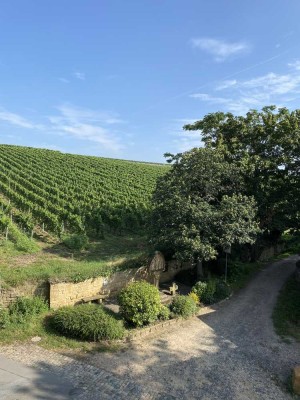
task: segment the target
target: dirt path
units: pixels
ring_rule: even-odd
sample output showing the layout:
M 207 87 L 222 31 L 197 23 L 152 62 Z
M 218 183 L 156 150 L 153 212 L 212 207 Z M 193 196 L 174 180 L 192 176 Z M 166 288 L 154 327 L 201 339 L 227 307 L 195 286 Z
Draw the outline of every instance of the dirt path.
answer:
M 275 262 L 259 273 L 248 286 L 230 299 L 214 307 L 206 314 L 188 321 L 156 339 L 147 339 L 140 343 L 136 343 L 123 351 L 116 353 L 99 353 L 86 356 L 82 362 L 42 349 L 35 345 L 30 345 L 30 350 L 25 346 L 0 348 L 1 353 L 30 365 L 35 365 L 50 369 L 69 379 L 84 390 L 81 398 L 85 400 L 112 399 L 153 399 L 157 400 L 178 399 L 184 400 L 199 399 L 211 400 L 215 399 L 230 400 L 284 400 L 292 398 L 286 387 L 293 366 L 300 363 L 300 343 L 285 343 L 274 332 L 271 317 L 278 293 L 284 282 L 294 270 L 297 257 L 292 257 L 286 260 Z
M 300 345 L 296 343 L 286 344 L 274 332 L 271 317 L 278 293 L 283 284 L 295 268 L 296 256 L 286 260 L 276 262 L 260 272 L 246 288 L 229 300 L 212 308 L 212 312 L 190 321 L 184 326 L 157 339 L 135 344 L 130 349 L 118 354 L 98 354 L 88 357 L 89 363 L 142 383 L 150 389 L 160 390 L 182 399 L 288 399 L 289 395 L 285 388 L 293 366 L 300 363 Z

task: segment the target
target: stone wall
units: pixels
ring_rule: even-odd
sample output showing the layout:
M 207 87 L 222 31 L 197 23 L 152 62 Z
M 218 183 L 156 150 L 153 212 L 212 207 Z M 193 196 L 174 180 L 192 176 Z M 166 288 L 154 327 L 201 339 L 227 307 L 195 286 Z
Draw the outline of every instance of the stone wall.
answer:
M 258 258 L 259 261 L 265 261 L 271 258 L 280 253 L 284 250 L 284 245 L 279 244 L 281 245 L 276 245 L 263 248 Z
M 7 307 L 20 296 L 41 296 L 48 300 L 51 308 L 55 309 L 67 305 L 74 305 L 80 302 L 83 297 L 90 297 L 102 293 L 109 293 L 109 297 L 114 297 L 118 292 L 130 282 L 138 280 L 145 280 L 153 284 L 153 276 L 149 274 L 147 266 L 142 268 L 130 269 L 116 273 L 107 278 L 103 277 L 92 278 L 79 283 L 65 282 L 38 282 L 36 283 L 26 282 L 20 286 L 12 288 L 0 287 L 0 306 Z M 175 261 L 171 261 L 167 265 L 166 271 L 161 273 L 159 282 L 163 283 L 172 280 L 177 273 L 183 270 L 192 268 L 189 264 L 182 264 Z
M 105 293 L 112 297 L 116 295 L 124 286 L 130 282 L 136 280 L 150 280 L 146 267 L 142 267 L 137 269 L 131 269 L 116 273 L 108 277 L 100 277 L 88 279 L 82 282 L 74 283 L 68 282 L 50 283 L 50 307 L 55 309 L 62 306 L 79 304 L 82 298 L 94 296 L 98 294 Z
M 75 283 L 67 282 L 52 282 L 50 285 L 50 307 L 54 309 L 68 305 L 75 305 L 80 303 L 82 298 L 91 297 L 100 294 L 109 294 L 109 297 L 113 297 L 124 287 L 132 281 L 145 280 L 153 284 L 153 276 L 148 271 L 148 267 L 140 267 L 142 268 L 130 269 L 119 272 L 117 272 L 109 277 L 100 277 L 88 279 L 82 282 Z M 166 271 L 161 273 L 160 278 L 160 282 L 163 283 L 172 280 L 177 273 L 183 270 L 190 269 L 191 265 L 188 263 L 181 263 L 174 261 L 168 263 Z
M 44 281 L 45 282 L 36 282 L 34 283 L 26 282 L 20 286 L 12 288 L 0 287 L 0 305 L 3 307 L 8 307 L 10 303 L 14 302 L 17 298 L 23 296 L 27 297 L 36 296 L 41 296 L 48 300 L 49 300 L 50 291 L 50 287 L 49 283 Z

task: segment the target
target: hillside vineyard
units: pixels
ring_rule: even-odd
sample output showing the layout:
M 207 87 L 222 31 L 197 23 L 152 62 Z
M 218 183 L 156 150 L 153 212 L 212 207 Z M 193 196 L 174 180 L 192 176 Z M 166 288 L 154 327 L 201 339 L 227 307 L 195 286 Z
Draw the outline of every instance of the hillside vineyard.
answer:
M 63 231 L 76 232 L 81 232 L 85 231 L 89 234 L 98 234 L 106 230 L 117 233 L 128 228 L 142 228 L 145 223 L 149 209 L 151 197 L 157 178 L 166 171 L 167 166 L 120 160 L 65 154 L 55 151 L 6 145 L 0 145 L 0 210 L 2 215 L 10 216 L 19 227 L 29 231 L 37 225 L 60 236 Z

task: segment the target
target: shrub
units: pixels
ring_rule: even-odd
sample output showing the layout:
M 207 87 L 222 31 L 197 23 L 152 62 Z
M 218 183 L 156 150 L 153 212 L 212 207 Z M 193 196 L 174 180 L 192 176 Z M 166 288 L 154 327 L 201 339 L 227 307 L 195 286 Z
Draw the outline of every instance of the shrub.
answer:
M 202 296 L 202 299 L 205 304 L 210 304 L 214 302 L 214 297 L 216 290 L 216 280 L 214 279 L 209 279 L 207 282 L 207 286 L 205 291 Z
M 187 295 L 196 303 L 194 304 L 199 305 L 200 303 L 200 302 L 199 298 L 197 294 L 193 292 L 191 292 Z
M 58 332 L 69 337 L 80 338 L 78 339 L 94 341 L 120 339 L 124 336 L 125 330 L 122 321 L 118 320 L 100 305 L 90 304 L 83 304 L 74 307 L 68 306 L 59 309 L 54 312 L 50 320 L 51 326 Z
M 199 299 L 199 301 L 202 301 L 202 298 L 207 288 L 207 283 L 202 281 L 199 281 L 193 286 L 191 291 L 197 295 Z
M 120 311 L 126 321 L 127 321 L 135 326 L 141 326 L 153 322 L 157 319 L 161 309 L 160 297 L 158 289 L 154 286 L 144 281 L 139 282 L 134 282 L 129 285 L 120 292 L 118 299 L 120 306 Z
M 184 318 L 188 318 L 190 316 L 195 314 L 197 310 L 197 308 L 196 304 L 192 298 L 188 296 L 184 296 L 180 295 L 175 297 L 174 298 L 171 304 L 170 308 L 173 313 L 178 316 L 180 316 Z
M 218 280 L 216 283 L 216 291 L 214 295 L 215 300 L 219 301 L 220 300 L 227 298 L 231 293 L 231 289 L 229 285 L 224 281 L 222 280 Z
M 87 236 L 84 234 L 73 234 L 75 235 L 71 235 L 64 238 L 63 242 L 69 249 L 74 250 L 78 250 L 78 251 L 82 250 L 87 247 L 89 241 Z
M 158 315 L 158 319 L 161 320 L 169 320 L 170 318 L 170 311 L 169 307 L 162 305 Z
M 197 294 L 201 302 L 206 303 L 204 304 L 209 304 L 213 303 L 216 290 L 216 281 L 215 279 L 211 279 L 206 282 L 204 282 L 200 281 L 196 283 L 192 289 L 192 292 Z
M 13 303 L 9 305 L 9 311 L 10 319 L 16 322 L 22 322 L 31 318 L 34 316 L 42 313 L 48 311 L 48 304 L 43 298 L 39 297 L 34 297 L 30 298 L 24 297 L 20 297 Z

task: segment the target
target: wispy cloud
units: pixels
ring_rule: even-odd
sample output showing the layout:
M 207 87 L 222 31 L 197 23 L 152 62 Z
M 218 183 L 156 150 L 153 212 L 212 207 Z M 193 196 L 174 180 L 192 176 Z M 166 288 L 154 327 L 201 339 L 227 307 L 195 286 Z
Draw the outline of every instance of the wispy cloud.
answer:
M 251 79 L 245 80 L 224 81 L 215 85 L 211 93 L 195 93 L 189 96 L 204 102 L 210 105 L 214 104 L 222 110 L 230 111 L 237 114 L 244 114 L 251 108 L 260 108 L 269 104 L 286 105 L 300 97 L 300 72 L 298 72 L 298 64 L 293 63 L 294 73 L 279 74 L 272 72 Z M 216 90 L 219 94 L 221 90 L 223 96 L 215 96 L 214 93 Z
M 230 56 L 242 53 L 248 52 L 250 49 L 250 45 L 245 42 L 227 42 L 223 40 L 219 40 L 211 38 L 194 38 L 190 41 L 193 48 L 198 48 L 210 54 L 214 57 L 215 61 L 220 62 L 224 61 Z
M 117 127 L 126 122 L 121 120 L 117 114 L 111 112 L 94 110 L 78 107 L 68 104 L 64 104 L 56 108 L 56 113 L 50 116 L 46 117 L 46 124 L 38 124 L 18 114 L 10 112 L 0 107 L 0 120 L 11 125 L 21 128 L 40 131 L 43 135 L 48 134 L 55 134 L 63 136 L 75 137 L 78 139 L 88 141 L 101 146 L 101 150 L 107 150 L 116 153 L 124 148 L 120 137 L 126 134 L 121 134 Z M 50 148 L 48 145 L 44 147 Z
M 17 114 L 7 111 L 4 109 L 0 109 L 0 120 L 19 127 L 29 129 L 41 129 L 42 127 L 41 125 L 35 124 L 32 122 Z
M 289 67 L 294 69 L 296 70 L 300 70 L 300 60 L 296 60 L 296 61 L 289 63 L 288 64 Z
M 73 73 L 73 76 L 78 79 L 81 80 L 85 80 L 86 78 L 85 74 L 86 73 L 77 71 Z
M 121 143 L 120 139 L 116 131 L 108 128 L 111 124 L 117 124 L 122 122 L 114 113 L 102 112 L 73 106 L 69 104 L 65 104 L 58 107 L 57 108 L 60 114 L 48 117 L 54 131 L 60 134 L 75 137 L 79 139 L 91 141 L 100 145 L 107 150 L 118 152 L 124 147 Z
M 58 78 L 59 81 L 63 83 L 69 83 L 70 81 L 68 79 L 60 77 L 61 78 Z
M 235 79 L 233 80 L 225 80 L 221 83 L 218 86 L 217 84 L 216 90 L 222 90 L 230 88 L 236 85 L 237 84 L 237 80 Z
M 198 118 L 178 118 L 180 119 L 175 119 L 169 123 L 167 127 L 163 130 L 171 137 L 171 141 L 168 146 L 168 150 L 175 153 L 179 152 L 183 152 L 191 149 L 192 148 L 201 146 L 201 140 L 200 135 L 198 131 L 185 131 L 182 129 L 183 125 L 190 124 L 194 123 Z
M 191 98 L 195 98 L 200 100 L 212 103 L 227 103 L 227 99 L 222 97 L 216 97 L 206 93 L 197 93 L 189 95 Z

